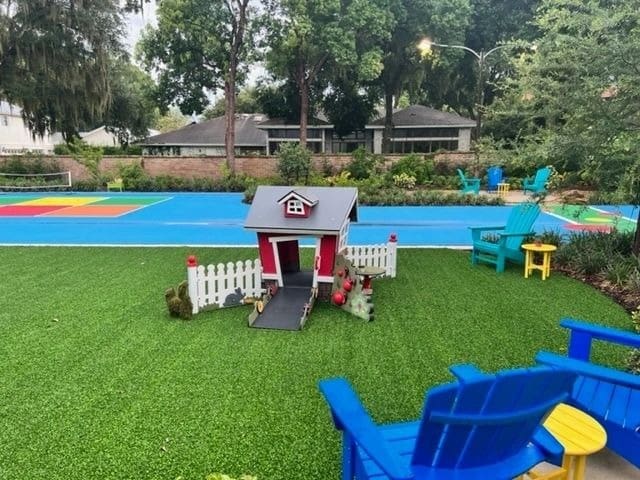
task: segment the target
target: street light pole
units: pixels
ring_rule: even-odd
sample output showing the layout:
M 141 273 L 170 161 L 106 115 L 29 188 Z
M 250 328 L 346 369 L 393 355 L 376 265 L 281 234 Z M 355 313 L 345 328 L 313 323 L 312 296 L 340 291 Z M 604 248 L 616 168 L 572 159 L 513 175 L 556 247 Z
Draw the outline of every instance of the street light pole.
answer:
M 497 46 L 487 51 L 481 50 L 478 52 L 468 47 L 461 45 L 452 45 L 436 43 L 424 38 L 417 46 L 422 51 L 428 51 L 434 46 L 445 48 L 453 48 L 465 50 L 473 55 L 476 59 L 478 63 L 478 72 L 476 102 L 476 127 L 475 132 L 476 140 L 479 139 L 482 122 L 482 111 L 484 104 L 485 68 L 486 58 L 496 51 L 511 45 L 507 44 Z

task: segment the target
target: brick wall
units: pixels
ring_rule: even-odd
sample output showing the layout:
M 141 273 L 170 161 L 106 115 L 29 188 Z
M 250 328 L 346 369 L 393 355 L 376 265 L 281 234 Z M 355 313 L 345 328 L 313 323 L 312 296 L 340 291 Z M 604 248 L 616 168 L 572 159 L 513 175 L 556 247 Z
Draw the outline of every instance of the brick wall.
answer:
M 140 164 L 150 176 L 169 175 L 185 178 L 204 177 L 221 178 L 225 161 L 225 157 L 169 157 L 137 156 L 135 157 L 104 157 L 100 164 L 100 172 L 108 174 L 116 174 L 120 165 Z M 277 175 L 277 158 L 269 156 L 256 156 L 254 157 L 236 157 L 236 165 L 237 171 L 256 178 L 272 177 Z M 52 156 L 63 171 L 71 171 L 73 180 L 86 180 L 91 177 L 90 172 L 82 165 L 69 156 Z M 315 169 L 320 170 L 328 163 L 334 172 L 341 170 L 351 161 L 351 155 L 315 155 L 312 161 Z M 436 163 L 456 165 L 465 165 L 473 159 L 473 153 L 464 153 L 451 152 L 437 155 L 435 159 Z M 386 157 L 387 168 L 401 158 L 401 155 L 390 155 Z

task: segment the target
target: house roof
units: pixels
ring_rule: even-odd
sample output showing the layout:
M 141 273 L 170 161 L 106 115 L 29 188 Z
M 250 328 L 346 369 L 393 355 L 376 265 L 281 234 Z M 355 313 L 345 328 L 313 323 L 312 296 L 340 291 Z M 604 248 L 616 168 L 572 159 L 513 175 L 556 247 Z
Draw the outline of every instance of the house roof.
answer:
M 289 123 L 286 119 L 280 118 L 271 118 L 258 123 L 258 128 L 266 128 L 264 129 L 273 128 L 299 128 L 299 123 Z M 321 118 L 314 117 L 309 119 L 308 124 L 308 128 L 331 128 L 334 126 L 327 121 Z
M 395 127 L 444 127 L 448 126 L 463 127 L 474 127 L 476 124 L 474 120 L 459 115 L 454 113 L 445 112 L 421 105 L 412 105 L 404 109 L 399 110 L 393 113 L 392 122 Z M 385 119 L 383 115 L 366 126 L 369 128 L 384 128 Z
M 278 200 L 278 203 L 281 204 L 292 197 L 296 198 L 302 201 L 309 206 L 312 206 L 318 203 L 318 197 L 307 190 L 309 189 L 299 187 L 299 188 L 292 189 Z
M 153 136 L 140 143 L 144 146 L 184 146 L 188 145 L 209 146 L 225 146 L 225 117 L 221 116 L 201 123 L 194 123 L 173 131 Z M 235 146 L 265 147 L 267 139 L 267 133 L 256 128 L 257 121 L 264 116 L 257 114 L 238 114 L 235 121 Z
M 259 186 L 244 224 L 244 228 L 256 231 L 303 233 L 311 233 L 326 232 L 339 233 L 347 218 L 357 222 L 357 189 L 350 187 L 307 187 L 275 186 Z M 305 218 L 293 218 L 284 216 L 283 207 L 277 202 L 293 190 L 308 198 L 312 196 L 319 201 L 314 207 L 310 216 Z

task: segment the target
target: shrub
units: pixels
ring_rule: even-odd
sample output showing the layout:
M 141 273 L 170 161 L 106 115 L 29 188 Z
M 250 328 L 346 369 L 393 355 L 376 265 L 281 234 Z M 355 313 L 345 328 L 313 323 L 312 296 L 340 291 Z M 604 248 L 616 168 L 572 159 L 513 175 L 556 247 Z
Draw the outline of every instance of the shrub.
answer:
M 352 154 L 352 159 L 346 168 L 346 170 L 354 180 L 362 180 L 370 178 L 373 174 L 378 173 L 384 162 L 384 157 L 367 152 L 364 147 L 360 146 Z
M 621 232 L 615 230 L 609 233 L 603 232 L 577 232 L 569 234 L 567 240 L 558 251 L 556 257 L 557 264 L 587 275 L 602 273 L 609 264 L 612 258 L 621 257 L 630 257 L 633 237 L 633 233 Z
M 0 172 L 4 173 L 19 174 L 29 174 L 52 173 L 56 173 L 61 171 L 61 168 L 56 160 L 45 159 L 39 154 L 26 154 L 19 156 L 13 156 L 4 160 L 0 160 Z
M 385 189 L 371 187 L 359 189 L 359 200 L 360 204 L 371 205 L 407 205 L 426 206 L 430 205 L 434 206 L 455 205 L 500 205 L 504 204 L 503 200 L 498 197 L 478 196 L 464 195 L 457 192 L 416 191 L 414 192 L 409 192 L 396 188 Z
M 432 159 L 423 157 L 417 154 L 411 154 L 403 157 L 392 165 L 389 171 L 390 175 L 392 176 L 404 174 L 408 176 L 413 176 L 416 180 L 416 185 L 423 185 L 430 181 L 434 171 L 434 163 Z
M 416 185 L 416 179 L 414 176 L 402 173 L 397 175 L 393 175 L 393 182 L 396 187 L 408 189 L 414 189 Z
M 292 142 L 285 142 L 280 145 L 278 152 L 278 163 L 277 165 L 278 173 L 287 184 L 293 184 L 301 182 L 306 183 L 310 174 L 311 168 L 311 153 L 305 148 L 298 143 Z
M 626 285 L 635 267 L 633 259 L 620 255 L 611 258 L 608 264 L 603 271 L 604 277 L 606 280 L 617 286 L 622 286 Z

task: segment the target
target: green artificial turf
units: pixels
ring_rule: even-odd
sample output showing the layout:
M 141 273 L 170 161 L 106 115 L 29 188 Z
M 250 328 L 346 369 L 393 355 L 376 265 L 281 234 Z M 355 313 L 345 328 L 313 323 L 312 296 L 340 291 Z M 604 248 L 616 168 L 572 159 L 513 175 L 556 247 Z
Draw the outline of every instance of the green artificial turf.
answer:
M 397 279 L 375 281 L 375 322 L 366 323 L 326 304 L 318 304 L 302 332 L 269 331 L 246 328 L 247 306 L 204 313 L 189 322 L 168 318 L 162 292 L 186 277 L 184 263 L 187 253 L 196 253 L 203 263 L 255 258 L 256 250 L 228 249 L 43 248 L 0 248 L 3 277 L 0 305 L 0 479 L 14 479 L 203 479 L 208 473 L 253 474 L 261 479 L 338 479 L 340 460 L 339 438 L 316 386 L 319 379 L 337 375 L 348 376 L 376 421 L 400 421 L 419 417 L 425 389 L 451 378 L 446 367 L 458 362 L 473 362 L 487 370 L 531 364 L 537 349 L 561 350 L 566 346 L 566 333 L 557 325 L 561 316 L 573 316 L 629 329 L 630 321 L 623 310 L 591 288 L 555 273 L 544 283 L 536 276 L 525 281 L 519 267 L 500 275 L 487 266 L 471 267 L 466 252 L 435 250 L 400 250 Z M 598 350 L 599 355 L 620 362 L 618 350 Z

